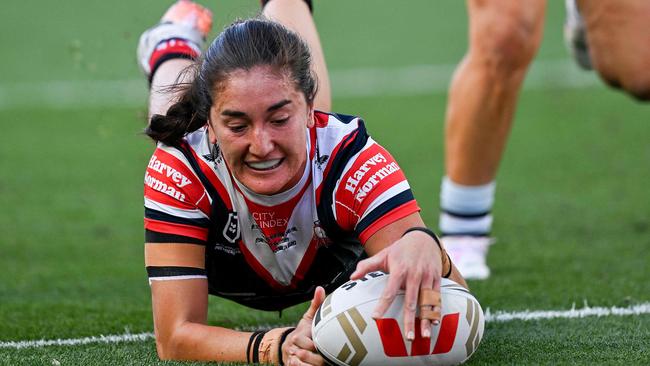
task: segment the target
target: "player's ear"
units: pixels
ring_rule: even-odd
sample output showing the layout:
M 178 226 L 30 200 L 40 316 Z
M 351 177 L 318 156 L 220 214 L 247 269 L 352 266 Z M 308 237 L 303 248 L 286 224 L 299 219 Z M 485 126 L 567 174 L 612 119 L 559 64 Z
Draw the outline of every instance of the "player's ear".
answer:
M 208 117 L 207 123 L 208 133 L 208 137 L 210 144 L 216 144 L 217 142 L 217 138 L 216 134 L 212 121 L 210 117 Z
M 313 103 L 308 103 L 307 106 L 308 110 L 307 111 L 307 128 L 311 128 L 315 125 L 315 121 L 314 108 Z

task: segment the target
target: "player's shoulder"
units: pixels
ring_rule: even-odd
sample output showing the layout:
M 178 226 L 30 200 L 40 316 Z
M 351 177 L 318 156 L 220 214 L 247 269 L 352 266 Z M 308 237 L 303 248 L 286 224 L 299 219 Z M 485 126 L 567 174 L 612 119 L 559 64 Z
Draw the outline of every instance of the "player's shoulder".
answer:
M 167 173 L 173 178 L 175 172 L 193 172 L 199 167 L 192 163 L 209 151 L 203 145 L 205 132 L 201 130 L 187 134 L 178 145 L 171 146 L 161 142 L 158 142 L 148 165 L 148 170 L 154 170 L 160 174 Z
M 151 173 L 156 173 L 160 175 L 167 175 L 168 172 L 171 177 L 175 171 L 182 170 L 191 170 L 192 168 L 188 160 L 180 150 L 178 147 L 167 145 L 163 143 L 158 143 L 150 158 L 149 162 L 147 166 L 147 171 Z
M 204 187 L 187 158 L 179 148 L 159 143 L 153 153 L 147 165 L 144 182 L 145 186 L 145 196 L 169 203 L 174 201 L 178 204 L 195 204 L 199 198 L 203 195 Z
M 327 128 L 332 129 L 336 129 L 357 128 L 360 124 L 363 125 L 362 119 L 358 116 L 339 113 L 315 111 L 314 115 L 315 119 L 315 128 L 325 129 Z
M 363 120 L 357 116 L 335 113 L 328 113 L 316 111 L 314 116 L 315 122 L 313 130 L 315 131 L 317 143 L 317 147 L 321 153 L 325 153 L 329 154 L 339 150 L 345 145 L 349 145 L 352 141 L 368 140 L 368 135 Z

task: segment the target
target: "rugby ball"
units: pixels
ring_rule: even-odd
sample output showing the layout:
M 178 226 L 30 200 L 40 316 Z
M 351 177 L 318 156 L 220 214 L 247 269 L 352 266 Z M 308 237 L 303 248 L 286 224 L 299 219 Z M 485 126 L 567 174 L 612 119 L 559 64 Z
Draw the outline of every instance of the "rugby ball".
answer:
M 319 352 L 330 364 L 344 366 L 389 365 L 455 365 L 465 362 L 479 346 L 484 330 L 484 315 L 479 303 L 465 288 L 450 280 L 442 278 L 441 287 L 442 319 L 440 325 L 432 327 L 431 339 L 422 338 L 419 329 L 419 319 L 416 314 L 416 333 L 414 341 L 407 341 L 404 335 L 402 308 L 405 294 L 401 291 L 381 319 L 374 319 L 370 316 L 378 303 L 382 292 L 390 276 L 382 272 L 371 272 L 361 279 L 345 283 L 328 296 L 318 310 L 312 324 L 312 338 Z

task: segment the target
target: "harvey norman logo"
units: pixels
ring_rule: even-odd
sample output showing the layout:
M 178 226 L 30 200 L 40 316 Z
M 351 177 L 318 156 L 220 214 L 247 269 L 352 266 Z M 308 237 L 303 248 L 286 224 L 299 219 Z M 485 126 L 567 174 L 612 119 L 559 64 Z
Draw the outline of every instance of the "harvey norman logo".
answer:
M 147 167 L 163 175 L 165 175 L 173 181 L 178 188 L 182 188 L 187 185 L 192 183 L 190 179 L 185 176 L 174 168 L 162 162 L 158 159 L 156 155 L 153 155 Z
M 387 162 L 387 160 L 382 153 L 377 153 L 360 166 L 358 170 L 348 178 L 345 185 L 345 189 L 355 194 L 355 198 L 360 204 L 368 194 L 379 182 L 400 169 L 396 162 L 393 162 L 384 166 L 371 175 L 363 185 L 359 187 L 359 183 L 370 170 L 374 167 Z
M 176 199 L 180 201 L 185 202 L 185 195 L 179 191 L 174 188 L 173 186 L 169 186 L 165 183 L 153 177 L 147 172 L 145 174 L 145 184 L 155 190 L 165 194 Z

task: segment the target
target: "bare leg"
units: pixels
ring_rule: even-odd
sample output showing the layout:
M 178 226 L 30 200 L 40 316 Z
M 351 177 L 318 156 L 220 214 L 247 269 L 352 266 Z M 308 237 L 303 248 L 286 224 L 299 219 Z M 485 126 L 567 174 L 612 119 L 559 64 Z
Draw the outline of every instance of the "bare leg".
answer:
M 603 80 L 611 86 L 622 89 L 631 95 L 641 100 L 650 100 L 650 3 L 646 0 L 608 0 L 590 1 L 578 0 L 578 6 L 584 20 L 587 31 L 587 41 L 590 48 L 590 55 L 594 68 L 600 75 Z
M 189 82 L 189 75 L 182 79 L 178 80 L 184 69 L 192 65 L 193 61 L 186 59 L 175 58 L 167 61 L 161 64 L 154 74 L 152 79 L 149 97 L 149 121 L 154 114 L 165 114 L 171 105 L 175 102 L 177 95 L 169 93 L 166 88 L 177 83 L 177 81 L 184 82 Z
M 302 0 L 271 0 L 264 8 L 263 15 L 280 23 L 299 34 L 307 43 L 310 49 L 312 56 L 312 63 L 314 71 L 317 77 L 318 87 L 318 91 L 314 103 L 315 109 L 327 112 L 331 111 L 331 94 L 330 83 L 324 55 L 316 27 L 308 7 L 306 3 Z
M 468 4 L 470 23 L 470 43 L 468 52 L 456 71 L 450 88 L 446 119 L 445 152 L 446 173 L 454 182 L 465 185 L 479 185 L 494 180 L 510 129 L 519 91 L 529 65 L 541 42 L 545 7 L 545 0 L 521 2 L 515 1 L 488 1 L 470 0 Z
M 174 85 L 178 82 L 189 82 L 192 75 L 181 72 L 193 63 L 188 58 L 194 59 L 199 56 L 204 45 L 206 36 L 210 32 L 212 25 L 212 14 L 210 10 L 198 4 L 188 0 L 179 0 L 170 6 L 161 19 L 160 23 L 146 30 L 139 39 L 137 50 L 137 58 L 141 69 L 150 81 L 150 86 L 148 122 L 154 114 L 165 114 L 170 106 L 175 102 L 177 95 L 169 92 L 169 87 Z
M 318 81 L 318 92 L 314 102 L 315 108 L 324 111 L 331 111 L 331 96 L 329 79 L 322 49 L 314 21 L 307 5 L 303 0 L 272 0 L 264 8 L 264 15 L 297 32 L 308 44 L 310 48 L 314 70 Z M 149 120 L 153 114 L 164 114 L 167 110 L 176 100 L 176 95 L 169 93 L 166 88 L 179 82 L 189 82 L 190 74 L 182 74 L 183 70 L 192 65 L 192 61 L 185 59 L 172 59 L 162 63 L 153 76 L 149 98 Z M 183 79 L 177 79 L 182 75 Z
M 519 92 L 528 68 L 541 42 L 546 1 L 540 0 L 522 2 L 505 0 L 468 0 L 469 28 L 469 49 L 456 70 L 450 87 L 446 118 L 445 141 L 445 156 L 446 174 L 441 191 L 441 205 L 440 228 L 450 255 L 460 271 L 467 278 L 485 278 L 490 274 L 485 262 L 492 220 L 491 211 L 495 188 L 494 181 L 511 126 Z

